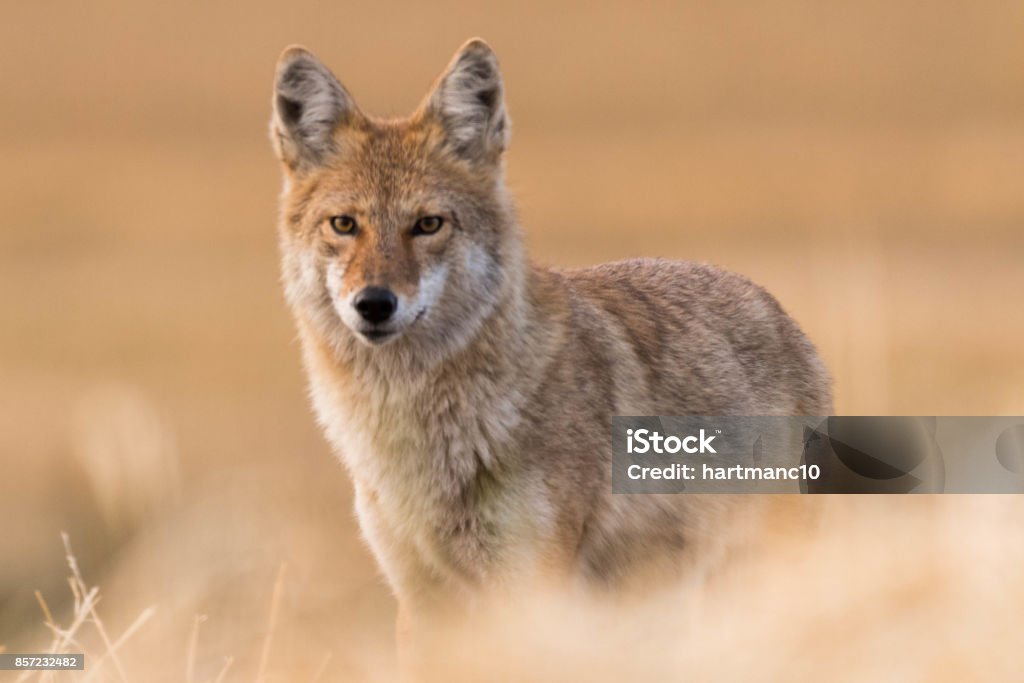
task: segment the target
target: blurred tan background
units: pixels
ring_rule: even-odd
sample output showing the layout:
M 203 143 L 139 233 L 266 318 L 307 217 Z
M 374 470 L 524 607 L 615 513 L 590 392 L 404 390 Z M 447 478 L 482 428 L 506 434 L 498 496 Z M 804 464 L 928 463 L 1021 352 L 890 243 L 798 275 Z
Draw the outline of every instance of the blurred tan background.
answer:
M 145 605 L 157 604 L 157 617 L 132 638 L 172 653 L 184 652 L 194 613 L 207 613 L 197 669 L 216 673 L 223 655 L 236 655 L 233 673 L 254 673 L 279 562 L 288 561 L 281 611 L 293 619 L 275 635 L 281 653 L 315 653 L 301 665 L 312 671 L 326 652 L 356 675 L 382 665 L 358 644 L 389 639 L 393 606 L 356 534 L 347 478 L 320 437 L 307 405 L 294 333 L 278 287 L 275 220 L 279 175 L 266 135 L 273 64 L 287 43 L 304 43 L 331 66 L 368 112 L 398 115 L 412 110 L 457 46 L 474 34 L 485 37 L 501 56 L 513 129 L 508 171 L 535 259 L 555 265 L 577 265 L 641 255 L 707 260 L 740 271 L 768 287 L 805 328 L 834 373 L 838 412 L 850 414 L 1022 414 L 1024 404 L 1024 4 L 1007 0 L 918 2 L 389 3 L 43 2 L 9 4 L 0 27 L 0 494 L 0 644 L 11 648 L 49 641 L 32 590 L 41 589 L 58 611 L 69 597 L 58 530 L 68 530 L 86 576 L 102 584 L 112 632 L 121 632 Z M 133 667 L 144 670 L 154 650 L 139 646 Z

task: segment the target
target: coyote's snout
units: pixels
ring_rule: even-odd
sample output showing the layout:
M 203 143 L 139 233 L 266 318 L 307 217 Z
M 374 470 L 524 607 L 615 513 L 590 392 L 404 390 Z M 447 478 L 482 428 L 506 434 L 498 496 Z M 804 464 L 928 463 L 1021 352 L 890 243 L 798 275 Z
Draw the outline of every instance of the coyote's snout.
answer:
M 317 415 L 354 480 L 360 526 L 407 615 L 445 606 L 469 607 L 482 592 L 509 592 L 535 580 L 615 587 L 652 571 L 680 571 L 681 564 L 721 541 L 721 518 L 730 505 L 720 497 L 611 495 L 610 424 L 613 415 L 703 415 L 828 414 L 832 408 L 828 376 L 809 341 L 766 291 L 739 276 L 706 265 L 659 260 L 626 261 L 570 272 L 529 265 L 502 173 L 510 129 L 497 59 L 487 44 L 475 39 L 461 48 L 416 111 L 407 118 L 384 120 L 367 116 L 325 66 L 301 47 L 285 51 L 277 68 L 271 136 L 284 170 L 280 233 L 285 294 L 297 321 Z

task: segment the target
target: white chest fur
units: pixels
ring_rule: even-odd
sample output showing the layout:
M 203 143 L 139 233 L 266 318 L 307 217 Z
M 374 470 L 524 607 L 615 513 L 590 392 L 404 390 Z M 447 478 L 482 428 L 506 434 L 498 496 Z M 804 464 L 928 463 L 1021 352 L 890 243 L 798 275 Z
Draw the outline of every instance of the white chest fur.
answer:
M 543 535 L 552 522 L 542 483 L 515 467 L 517 431 L 521 418 L 515 393 L 478 381 L 440 381 L 430 386 L 355 383 L 316 371 L 311 374 L 313 403 L 324 430 L 354 479 L 357 496 L 356 505 L 364 535 L 393 587 L 399 592 L 432 583 L 472 583 L 492 574 L 493 567 L 529 564 L 530 540 Z

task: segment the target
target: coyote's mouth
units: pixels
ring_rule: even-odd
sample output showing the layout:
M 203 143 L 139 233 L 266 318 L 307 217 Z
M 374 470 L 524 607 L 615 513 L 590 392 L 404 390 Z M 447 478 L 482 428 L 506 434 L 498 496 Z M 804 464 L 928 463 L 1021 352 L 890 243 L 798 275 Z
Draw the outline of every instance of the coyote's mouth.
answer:
M 397 333 L 397 330 L 386 330 L 371 329 L 367 330 L 361 330 L 360 333 L 364 338 L 374 344 L 378 344 L 382 343 Z
M 358 333 L 369 342 L 374 345 L 379 345 L 407 330 L 421 320 L 427 312 L 427 307 L 423 307 L 416 315 L 411 322 L 401 328 L 371 327 L 358 330 Z

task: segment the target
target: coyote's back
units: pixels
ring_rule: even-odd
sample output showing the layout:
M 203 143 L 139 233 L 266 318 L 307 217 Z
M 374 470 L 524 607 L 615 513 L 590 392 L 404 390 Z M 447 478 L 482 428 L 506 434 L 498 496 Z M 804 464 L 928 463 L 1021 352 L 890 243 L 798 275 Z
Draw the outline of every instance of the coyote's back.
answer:
M 619 370 L 620 386 L 629 386 L 631 377 L 642 380 L 633 408 L 646 408 L 637 414 L 664 415 L 826 415 L 831 411 L 830 384 L 827 372 L 807 338 L 771 295 L 747 279 L 709 265 L 682 261 L 640 259 L 601 265 L 568 273 L 568 283 L 594 317 L 578 321 L 579 336 L 602 339 L 615 350 L 614 366 L 634 360 L 628 374 Z
M 832 409 L 828 376 L 809 342 L 771 296 L 745 279 L 706 265 L 668 261 L 631 261 L 566 272 L 530 266 L 504 182 L 503 160 L 510 129 L 496 56 L 477 39 L 462 47 L 416 112 L 405 119 L 379 120 L 361 113 L 350 94 L 316 58 L 301 48 L 287 49 L 278 65 L 271 135 L 286 174 L 280 228 L 285 294 L 297 321 L 317 416 L 353 478 L 361 527 L 407 616 L 446 606 L 466 609 L 482 591 L 510 591 L 533 581 L 611 586 L 702 560 L 723 546 L 730 500 L 692 496 L 612 496 L 610 482 L 610 419 L 616 414 L 827 414 Z M 759 504 L 748 497 L 741 510 Z

